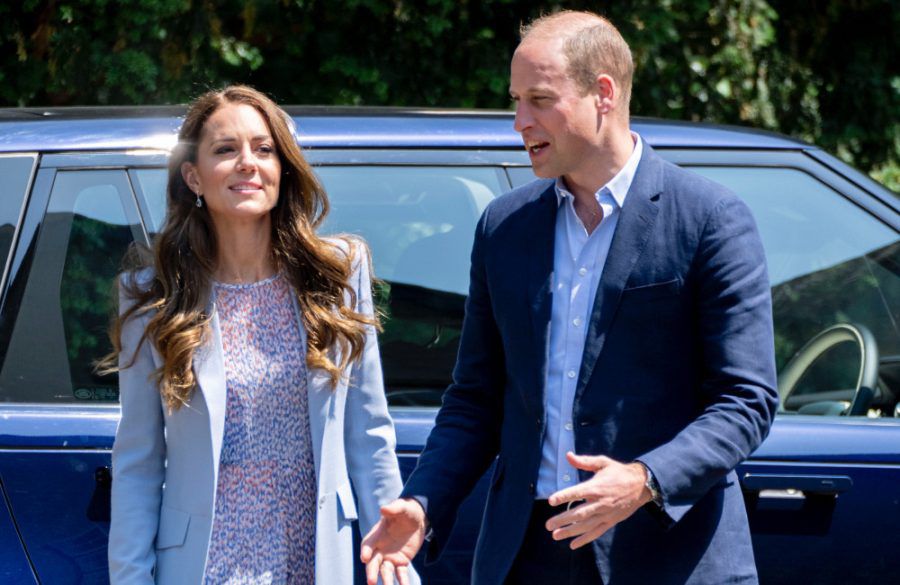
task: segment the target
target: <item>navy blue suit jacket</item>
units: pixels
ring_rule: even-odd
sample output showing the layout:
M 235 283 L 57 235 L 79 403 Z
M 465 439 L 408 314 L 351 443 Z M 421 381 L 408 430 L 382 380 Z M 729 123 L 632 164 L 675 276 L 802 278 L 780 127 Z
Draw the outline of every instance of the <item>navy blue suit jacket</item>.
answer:
M 653 471 L 664 499 L 662 511 L 649 504 L 592 543 L 604 584 L 693 584 L 756 583 L 756 573 L 743 499 L 734 468 L 760 444 L 768 432 L 777 402 L 770 292 L 763 249 L 750 210 L 728 189 L 664 161 L 647 144 L 623 208 L 593 306 L 574 402 L 575 444 L 579 454 L 602 454 L 623 462 L 641 460 Z M 479 222 L 472 252 L 471 281 L 457 364 L 433 430 L 403 495 L 425 496 L 434 537 L 426 554 L 431 561 L 439 555 L 454 524 L 457 507 L 497 457 L 473 568 L 473 584 L 502 584 L 522 541 L 535 492 L 545 423 L 543 397 L 547 360 L 555 220 L 558 205 L 551 180 L 541 180 L 526 185 L 491 202 Z

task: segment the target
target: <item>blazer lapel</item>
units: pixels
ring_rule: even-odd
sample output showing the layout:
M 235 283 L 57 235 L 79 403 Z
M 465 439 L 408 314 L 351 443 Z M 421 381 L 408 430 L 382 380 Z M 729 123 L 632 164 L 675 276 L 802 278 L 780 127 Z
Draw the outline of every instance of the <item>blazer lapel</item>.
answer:
M 663 176 L 662 161 L 645 142 L 641 159 L 621 213 L 601 277 L 592 310 L 575 395 L 575 403 L 577 404 L 592 375 L 596 363 L 605 343 L 607 331 L 616 311 L 625 285 L 645 245 L 656 220 L 658 212 L 658 196 L 662 190 Z
M 223 438 L 227 399 L 225 373 L 221 332 L 218 316 L 214 304 L 211 304 L 210 339 L 195 355 L 193 365 L 197 385 L 202 393 L 208 411 L 212 448 L 213 463 L 216 479 L 217 475 Z
M 554 186 L 550 185 L 541 195 L 535 204 L 526 234 L 528 241 L 526 246 L 529 269 L 527 292 L 528 304 L 532 327 L 533 349 L 535 353 L 535 362 L 538 366 L 536 392 L 526 392 L 525 401 L 530 404 L 535 412 L 543 412 L 543 390 L 546 377 L 549 346 L 549 332 L 552 304 L 552 285 L 556 218 L 558 207 Z
M 306 369 L 306 385 L 308 412 L 311 441 L 314 458 L 314 464 L 317 483 L 324 476 L 320 473 L 326 421 L 333 419 L 335 403 L 332 399 L 335 393 L 332 387 L 330 378 L 326 373 L 310 369 L 307 364 Z M 308 339 L 296 296 L 292 293 L 291 298 L 296 321 L 299 327 L 304 360 L 307 353 L 307 347 Z M 323 491 L 319 485 L 319 492 Z

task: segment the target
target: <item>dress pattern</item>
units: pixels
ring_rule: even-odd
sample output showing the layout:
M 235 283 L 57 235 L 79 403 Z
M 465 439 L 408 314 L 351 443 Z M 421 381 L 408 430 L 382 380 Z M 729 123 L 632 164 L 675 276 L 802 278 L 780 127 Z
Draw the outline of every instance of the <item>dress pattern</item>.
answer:
M 240 285 L 214 283 L 215 304 L 220 324 L 226 376 L 227 406 L 215 504 L 215 513 L 205 575 L 206 585 L 277 585 L 312 584 L 314 580 L 316 481 L 309 425 L 305 356 L 299 323 L 294 310 L 291 288 L 282 275 L 278 275 L 259 282 Z

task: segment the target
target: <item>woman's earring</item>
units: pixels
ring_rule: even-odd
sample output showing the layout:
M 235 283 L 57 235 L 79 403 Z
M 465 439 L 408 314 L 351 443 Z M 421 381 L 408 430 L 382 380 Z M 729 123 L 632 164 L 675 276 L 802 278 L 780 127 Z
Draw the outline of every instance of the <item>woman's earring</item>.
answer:
M 197 208 L 202 208 L 203 206 L 203 202 L 201 193 L 197 193 L 196 196 L 196 200 L 195 204 Z

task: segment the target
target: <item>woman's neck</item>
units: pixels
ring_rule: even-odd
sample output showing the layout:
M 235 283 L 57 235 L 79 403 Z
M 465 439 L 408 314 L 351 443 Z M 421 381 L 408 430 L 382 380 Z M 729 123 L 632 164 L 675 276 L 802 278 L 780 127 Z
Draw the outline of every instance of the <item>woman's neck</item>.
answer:
M 275 274 L 276 270 L 272 253 L 270 225 L 266 221 L 264 225 L 230 226 L 226 229 L 217 229 L 218 256 L 213 276 L 218 282 L 239 284 L 257 282 Z

